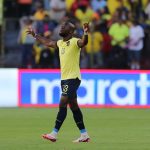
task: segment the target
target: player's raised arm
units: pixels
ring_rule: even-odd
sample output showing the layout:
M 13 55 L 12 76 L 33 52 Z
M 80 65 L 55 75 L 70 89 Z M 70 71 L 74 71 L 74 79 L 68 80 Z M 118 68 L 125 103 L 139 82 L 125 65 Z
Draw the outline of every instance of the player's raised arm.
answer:
M 82 37 L 83 38 L 78 41 L 78 46 L 81 48 L 85 46 L 86 44 L 87 46 L 88 41 L 88 37 L 89 27 L 89 23 L 85 23 L 83 26 L 84 34 Z
M 46 46 L 51 47 L 56 49 L 57 47 L 57 42 L 55 41 L 49 40 L 51 39 L 46 39 L 46 38 L 39 35 L 35 33 L 35 32 L 31 27 L 29 28 L 28 28 L 27 32 L 26 30 L 27 34 L 33 35 L 32 36 L 41 43 Z

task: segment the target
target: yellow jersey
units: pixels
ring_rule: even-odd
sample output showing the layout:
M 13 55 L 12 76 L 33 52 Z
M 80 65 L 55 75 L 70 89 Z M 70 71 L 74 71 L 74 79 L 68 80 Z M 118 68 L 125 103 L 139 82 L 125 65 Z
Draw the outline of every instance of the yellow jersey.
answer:
M 80 39 L 72 37 L 74 38 L 71 38 L 71 39 L 67 41 L 59 40 L 57 41 L 57 45 L 59 49 L 60 66 L 61 68 L 61 80 L 72 79 L 78 78 L 81 79 L 79 63 L 80 57 L 80 48 L 78 46 L 77 41 Z
M 111 15 L 113 15 L 118 7 L 120 6 L 120 4 L 118 0 L 108 0 L 107 3 L 107 5 Z

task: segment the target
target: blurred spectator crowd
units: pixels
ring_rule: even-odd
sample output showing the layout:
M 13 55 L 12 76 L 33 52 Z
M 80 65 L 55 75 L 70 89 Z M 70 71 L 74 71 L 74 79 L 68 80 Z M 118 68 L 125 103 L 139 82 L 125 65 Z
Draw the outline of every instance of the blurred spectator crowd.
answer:
M 47 38 L 54 40 L 60 40 L 59 32 L 60 26 L 63 21 L 69 18 L 76 25 L 76 29 L 75 36 L 80 38 L 83 34 L 82 25 L 86 22 L 90 22 L 90 27 L 89 40 L 88 45 L 81 51 L 81 55 L 80 68 L 96 68 L 119 69 L 147 69 L 146 67 L 149 62 L 150 54 L 150 0 L 18 0 L 20 12 L 19 16 L 20 20 L 20 32 L 18 35 L 18 41 L 21 46 L 22 57 L 21 62 L 21 68 L 59 68 L 59 62 L 58 51 L 51 48 L 46 47 L 38 42 L 33 38 L 25 33 L 29 26 L 31 26 L 35 29 L 37 33 Z

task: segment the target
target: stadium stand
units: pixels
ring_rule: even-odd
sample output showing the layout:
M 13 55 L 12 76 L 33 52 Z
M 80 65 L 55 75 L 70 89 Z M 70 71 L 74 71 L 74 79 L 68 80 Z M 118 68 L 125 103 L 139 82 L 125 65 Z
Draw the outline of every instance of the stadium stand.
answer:
M 29 37 L 25 35 L 26 23 L 33 26 L 40 35 L 49 36 L 55 40 L 61 39 L 58 33 L 62 21 L 67 18 L 72 18 L 77 28 L 75 36 L 81 37 L 82 33 L 82 24 L 85 22 L 90 22 L 90 29 L 89 42 L 88 46 L 83 49 L 81 53 L 81 68 L 96 68 L 119 69 L 150 69 L 150 41 L 150 0 L 81 0 L 23 0 L 5 0 L 3 5 L 4 9 L 4 17 L 1 30 L 4 40 L 3 55 L 1 49 L 0 64 L 1 67 L 33 68 L 59 68 L 59 60 L 57 51 L 45 48 L 37 42 L 36 43 Z M 138 67 L 133 67 L 137 60 L 132 57 L 134 52 L 136 57 L 138 52 Z M 131 42 L 136 47 L 139 42 L 144 44 L 138 49 L 131 47 Z M 142 36 L 136 36 L 138 38 L 132 39 L 131 32 L 135 34 L 140 35 L 143 30 Z M 47 58 L 42 57 L 48 55 L 53 61 L 47 61 Z M 138 24 L 138 29 L 132 24 L 135 20 Z M 43 62 L 49 63 L 43 66 L 40 63 L 40 57 Z

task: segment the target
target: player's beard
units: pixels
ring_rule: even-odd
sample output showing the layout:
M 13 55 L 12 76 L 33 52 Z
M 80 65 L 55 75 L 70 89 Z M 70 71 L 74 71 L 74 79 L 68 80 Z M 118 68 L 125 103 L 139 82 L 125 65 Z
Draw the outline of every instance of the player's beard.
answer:
M 68 36 L 68 33 L 64 33 L 60 32 L 59 35 L 62 37 L 64 37 Z

